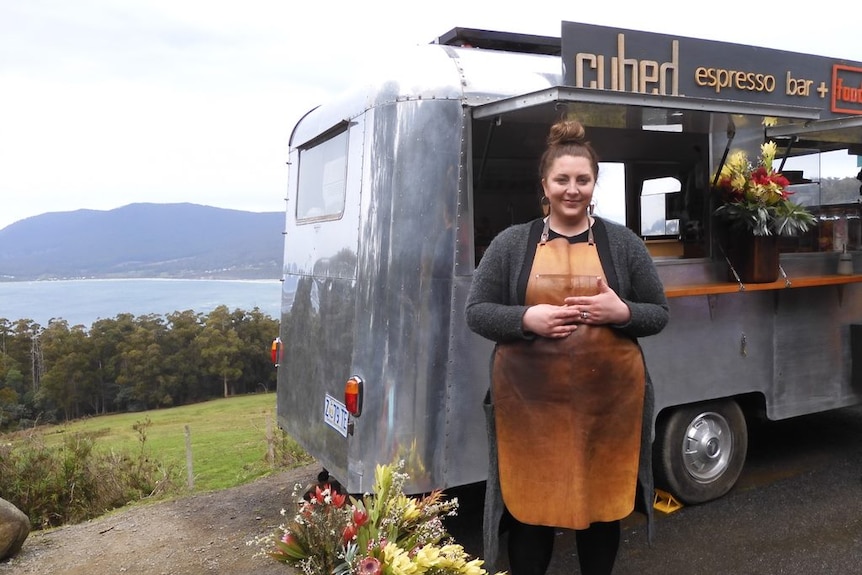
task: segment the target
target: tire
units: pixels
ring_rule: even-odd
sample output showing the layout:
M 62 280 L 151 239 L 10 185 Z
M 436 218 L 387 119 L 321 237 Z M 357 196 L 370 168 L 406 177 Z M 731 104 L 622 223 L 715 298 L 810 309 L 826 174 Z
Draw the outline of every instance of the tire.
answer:
M 671 412 L 660 420 L 657 426 L 654 453 L 654 463 L 656 487 L 666 490 L 683 503 L 689 505 L 702 503 L 722 497 L 734 486 L 743 468 L 747 454 L 748 434 L 745 417 L 739 405 L 734 400 L 718 400 L 673 408 Z

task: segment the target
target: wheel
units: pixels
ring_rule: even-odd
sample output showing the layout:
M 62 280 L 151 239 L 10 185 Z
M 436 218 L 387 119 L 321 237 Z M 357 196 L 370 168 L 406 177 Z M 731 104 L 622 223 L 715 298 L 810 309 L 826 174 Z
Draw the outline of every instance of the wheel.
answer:
M 719 498 L 728 492 L 736 482 L 744 465 L 747 451 L 748 435 L 745 417 L 739 405 L 734 400 L 718 400 L 708 402 L 677 407 L 659 421 L 657 426 L 654 454 L 654 465 L 656 486 L 667 491 L 686 504 L 697 504 Z

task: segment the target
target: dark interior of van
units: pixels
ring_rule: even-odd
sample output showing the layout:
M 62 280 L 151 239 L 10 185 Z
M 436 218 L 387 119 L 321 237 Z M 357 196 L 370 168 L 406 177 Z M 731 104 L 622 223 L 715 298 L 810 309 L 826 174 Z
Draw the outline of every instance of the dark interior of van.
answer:
M 584 106 L 569 103 L 527 113 L 515 114 L 489 121 L 474 121 L 472 126 L 473 156 L 473 192 L 477 250 L 480 254 L 484 242 L 508 225 L 527 221 L 541 215 L 539 162 L 551 123 L 565 116 L 575 116 L 586 126 L 588 139 L 601 159 L 598 187 L 595 194 L 596 214 L 623 223 L 643 237 L 656 257 L 704 257 L 708 254 L 706 236 L 708 217 L 708 164 L 709 136 L 694 125 L 668 124 L 667 113 L 661 119 L 665 124 L 652 123 L 657 129 L 644 129 L 642 116 L 637 119 L 637 128 L 611 127 L 604 124 L 631 121 L 632 112 L 622 107 L 594 105 Z M 660 181 L 665 187 L 657 192 L 644 183 Z M 653 123 L 660 119 L 654 114 Z

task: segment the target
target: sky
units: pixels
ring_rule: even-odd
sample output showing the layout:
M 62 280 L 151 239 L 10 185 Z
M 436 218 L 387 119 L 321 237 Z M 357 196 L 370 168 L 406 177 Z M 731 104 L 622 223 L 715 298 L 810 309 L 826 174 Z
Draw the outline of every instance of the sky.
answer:
M 283 211 L 287 177 L 288 140 L 292 128 L 304 113 L 355 84 L 365 63 L 384 58 L 389 51 L 427 43 L 457 26 L 559 37 L 562 20 L 759 46 L 862 61 L 857 19 L 846 17 L 846 3 L 826 0 L 802 14 L 790 8 L 759 9 L 767 4 L 738 0 L 695 5 L 688 1 L 620 2 L 585 2 L 534 0 L 523 5 L 484 0 L 389 1 L 234 0 L 0 0 L 0 230 L 16 221 L 44 213 L 84 209 L 107 210 L 138 202 L 187 202 L 248 211 Z

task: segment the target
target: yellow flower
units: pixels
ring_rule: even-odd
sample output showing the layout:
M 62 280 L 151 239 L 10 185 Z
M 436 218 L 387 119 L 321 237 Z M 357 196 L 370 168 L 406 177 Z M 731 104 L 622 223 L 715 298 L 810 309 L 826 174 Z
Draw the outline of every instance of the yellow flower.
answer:
M 414 560 L 421 572 L 423 572 L 433 567 L 436 567 L 440 556 L 440 549 L 432 545 L 426 545 L 418 550 Z
M 731 185 L 734 189 L 738 190 L 742 190 L 746 187 L 747 183 L 747 179 L 745 175 L 746 174 L 738 173 L 733 175 L 731 179 Z
M 390 542 L 384 547 L 384 561 L 392 575 L 413 575 L 419 572 L 418 567 L 410 558 L 407 551 L 399 548 L 396 543 Z
M 466 562 L 464 557 L 465 555 L 463 547 L 457 544 L 448 544 L 440 547 L 440 556 L 435 567 L 442 569 L 449 569 L 460 570 Z
M 768 172 L 772 172 L 772 166 L 777 150 L 777 144 L 773 141 L 769 141 L 761 144 L 761 152 L 762 164 Z
M 417 506 L 415 500 L 404 495 L 399 495 L 396 505 L 402 510 L 402 518 L 407 521 L 412 521 L 416 519 L 420 516 L 420 511 Z
M 473 559 L 465 564 L 460 571 L 465 575 L 485 575 L 485 571 L 482 567 L 484 561 L 480 559 Z

